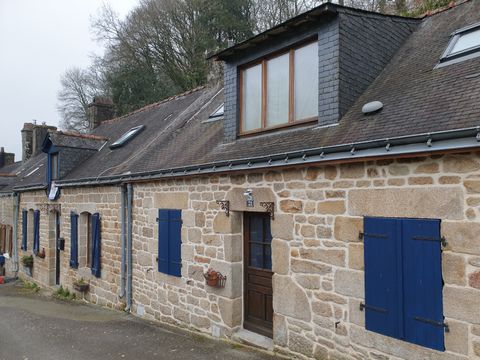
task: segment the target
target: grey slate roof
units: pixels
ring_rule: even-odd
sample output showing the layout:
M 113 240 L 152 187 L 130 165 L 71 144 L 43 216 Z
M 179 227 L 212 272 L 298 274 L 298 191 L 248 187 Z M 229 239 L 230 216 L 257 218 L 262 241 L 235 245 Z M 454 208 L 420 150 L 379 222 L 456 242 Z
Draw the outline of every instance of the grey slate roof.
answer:
M 222 161 L 273 155 L 294 151 L 410 135 L 480 126 L 480 58 L 472 59 L 438 69 L 434 69 L 450 39 L 450 34 L 455 30 L 480 21 L 480 1 L 470 1 L 454 8 L 423 19 L 421 25 L 407 40 L 387 66 L 344 116 L 337 125 L 322 128 L 317 125 L 294 128 L 238 139 L 232 142 L 224 143 L 222 121 L 204 122 L 208 117 L 224 101 L 221 86 L 200 88 L 139 110 L 124 117 L 105 122 L 93 131 L 94 135 L 109 138 L 108 143 L 65 177 L 64 181 L 99 180 L 113 176 L 156 172 L 173 168 L 195 166 Z M 107 147 L 131 128 L 142 124 L 146 126 L 144 130 L 124 146 L 113 150 Z M 380 113 L 368 116 L 362 114 L 361 109 L 364 104 L 374 100 L 383 101 L 384 107 Z

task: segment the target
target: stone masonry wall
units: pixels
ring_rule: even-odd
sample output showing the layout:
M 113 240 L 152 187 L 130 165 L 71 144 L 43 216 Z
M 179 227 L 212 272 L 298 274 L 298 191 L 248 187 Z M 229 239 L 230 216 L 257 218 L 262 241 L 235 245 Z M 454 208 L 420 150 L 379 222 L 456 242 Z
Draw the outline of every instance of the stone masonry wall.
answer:
M 169 180 L 134 185 L 133 238 L 133 312 L 144 318 L 190 327 L 217 336 L 229 336 L 242 326 L 243 292 L 242 211 L 265 211 L 257 205 L 262 201 L 275 201 L 275 219 L 272 223 L 274 342 L 277 350 L 291 355 L 335 359 L 480 359 L 480 314 L 478 305 L 480 296 L 480 153 L 407 159 L 385 160 L 274 171 Z M 364 327 L 364 312 L 359 311 L 359 303 L 364 300 L 363 243 L 357 238 L 365 215 L 442 219 L 441 230 L 449 243 L 442 254 L 444 316 L 451 330 L 445 334 L 446 352 L 439 352 L 366 331 Z M 112 307 L 119 305 L 118 289 L 120 280 L 120 187 L 100 187 L 77 189 L 63 189 L 59 201 L 62 211 L 62 235 L 67 239 L 62 258 L 61 283 L 68 286 L 82 275 L 91 283 L 91 290 L 85 299 Z M 98 280 L 79 270 L 69 270 L 70 210 L 100 212 L 102 219 L 102 278 Z M 157 217 L 159 208 L 182 209 L 182 278 L 175 278 L 158 272 L 156 259 L 158 242 Z M 206 287 L 202 273 L 210 266 L 227 276 L 226 288 L 220 289 Z M 44 284 L 48 283 L 48 266 L 39 266 L 51 256 L 50 249 L 45 260 L 35 260 L 34 279 Z M 45 200 L 45 193 L 23 194 L 21 208 Z M 255 208 L 244 208 L 243 190 L 251 187 L 255 200 Z M 47 215 L 42 211 L 40 248 L 47 245 Z M 230 217 L 226 217 L 214 200 L 230 200 L 231 210 Z
M 8 225 L 13 227 L 14 221 L 14 205 L 15 199 L 13 196 L 7 195 L 3 196 L 3 194 L 0 198 L 0 225 Z M 11 260 L 6 260 L 5 265 L 5 272 L 7 276 L 12 276 L 14 271 L 13 264 Z M 12 235 L 12 242 L 13 240 L 13 233 Z

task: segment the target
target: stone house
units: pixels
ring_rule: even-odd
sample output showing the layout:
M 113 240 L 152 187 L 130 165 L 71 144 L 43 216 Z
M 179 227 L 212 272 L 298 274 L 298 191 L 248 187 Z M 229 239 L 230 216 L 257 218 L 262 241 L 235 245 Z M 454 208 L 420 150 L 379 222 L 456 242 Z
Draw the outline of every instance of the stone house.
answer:
M 260 345 L 290 356 L 325 359 L 480 359 L 480 211 L 480 162 L 478 117 L 480 113 L 480 1 L 466 1 L 429 17 L 414 19 L 382 15 L 327 3 L 213 56 L 224 63 L 224 83 L 205 86 L 149 106 L 123 117 L 105 120 L 105 111 L 93 111 L 91 135 L 70 134 L 32 124 L 23 129 L 24 161 L 0 168 L 0 218 L 13 227 L 12 255 L 6 269 L 46 286 L 62 285 L 70 288 L 82 278 L 90 285 L 83 299 L 105 306 L 123 309 L 144 318 L 191 328 L 211 335 Z M 19 259 L 33 252 L 34 263 L 30 278 Z M 42 142 L 28 132 L 44 134 Z

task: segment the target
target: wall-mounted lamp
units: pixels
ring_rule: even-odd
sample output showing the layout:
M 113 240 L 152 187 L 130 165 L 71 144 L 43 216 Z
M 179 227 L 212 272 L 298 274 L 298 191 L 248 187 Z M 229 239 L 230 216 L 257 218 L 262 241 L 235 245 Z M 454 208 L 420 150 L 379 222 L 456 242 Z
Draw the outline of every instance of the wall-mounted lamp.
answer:
M 249 188 L 248 190 L 247 188 L 243 194 L 246 198 L 246 206 L 249 207 L 254 207 L 254 202 L 253 193 L 252 189 Z

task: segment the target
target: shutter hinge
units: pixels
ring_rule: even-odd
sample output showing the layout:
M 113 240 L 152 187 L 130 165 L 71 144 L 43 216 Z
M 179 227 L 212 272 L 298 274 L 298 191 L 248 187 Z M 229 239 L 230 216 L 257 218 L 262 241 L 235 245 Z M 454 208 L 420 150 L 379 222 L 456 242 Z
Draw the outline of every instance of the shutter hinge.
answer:
M 369 233 L 359 232 L 358 240 L 362 240 L 366 237 L 365 236 L 376 238 L 388 239 L 387 238 L 389 237 L 385 234 L 383 234 Z
M 157 217 L 156 220 L 157 224 L 158 223 L 160 219 Z
M 413 236 L 412 238 L 413 240 L 428 241 L 433 241 L 440 242 L 443 247 L 445 247 L 449 244 L 444 236 L 439 239 L 434 237 L 422 236 Z
M 359 308 L 360 311 L 364 311 L 364 309 L 370 310 L 382 313 L 386 313 L 389 311 L 386 309 L 381 308 L 373 306 L 372 306 L 362 303 L 360 303 Z
M 360 231 L 358 237 L 359 240 L 363 240 L 364 238 L 364 233 Z
M 448 324 L 444 322 L 440 322 L 429 319 L 419 317 L 415 316 L 414 319 L 415 320 L 438 327 L 443 327 L 445 330 L 445 332 L 449 332 L 450 330 Z

